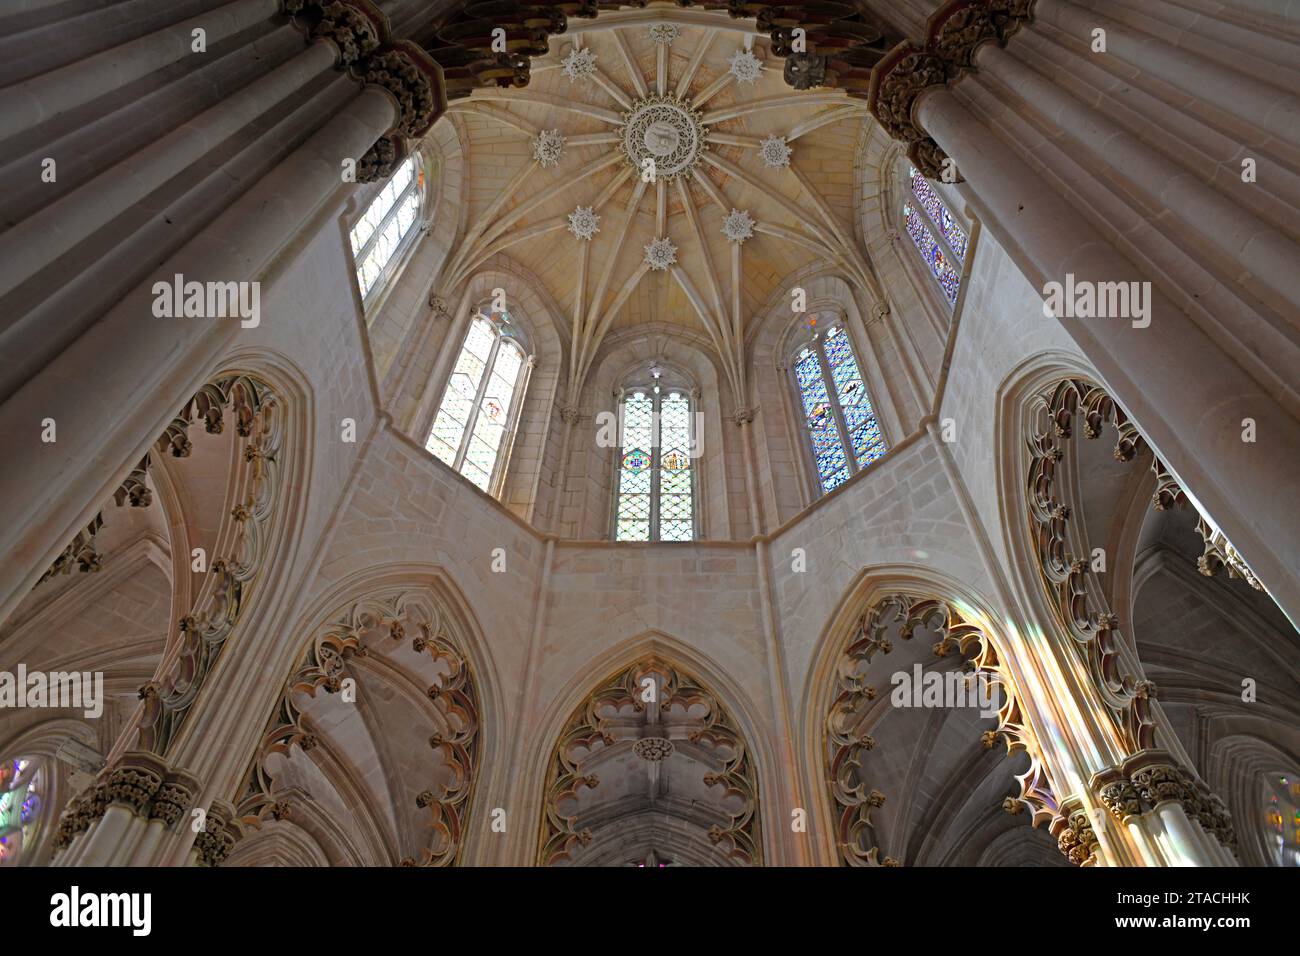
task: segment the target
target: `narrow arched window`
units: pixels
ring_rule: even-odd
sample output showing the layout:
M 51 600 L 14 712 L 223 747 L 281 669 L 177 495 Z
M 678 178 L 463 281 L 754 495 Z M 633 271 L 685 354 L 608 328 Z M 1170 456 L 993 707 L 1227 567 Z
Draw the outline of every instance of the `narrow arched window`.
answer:
M 801 348 L 795 356 L 792 365 L 806 432 L 823 492 L 829 492 L 885 453 L 887 447 L 869 398 L 847 333 L 840 324 L 833 324 Z
M 495 494 L 502 482 L 531 363 L 508 314 L 479 311 L 473 318 L 445 390 L 425 448 L 484 491 Z
M 375 293 L 384 286 L 401 258 L 398 254 L 412 241 L 417 232 L 413 227 L 419 218 L 424 176 L 414 157 L 408 157 L 396 170 L 382 190 L 378 193 L 350 232 L 350 239 L 362 301 L 370 301 Z
M 915 168 L 909 168 L 909 189 L 903 208 L 907 231 L 948 302 L 952 304 L 956 302 L 961 284 L 960 267 L 967 253 L 968 237 L 934 189 Z
M 620 449 L 615 516 L 615 541 L 689 541 L 695 537 L 695 470 L 693 466 L 696 450 L 691 396 L 685 389 L 662 387 L 655 369 L 651 385 L 624 388 L 620 405 Z

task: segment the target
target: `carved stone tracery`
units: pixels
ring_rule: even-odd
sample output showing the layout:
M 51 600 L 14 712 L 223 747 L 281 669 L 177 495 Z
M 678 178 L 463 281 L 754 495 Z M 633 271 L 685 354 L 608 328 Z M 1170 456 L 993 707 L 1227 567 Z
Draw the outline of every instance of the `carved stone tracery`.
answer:
M 1061 466 L 1077 425 L 1087 440 L 1099 439 L 1108 426 L 1115 430 L 1114 460 L 1128 463 L 1150 451 L 1156 486 L 1151 504 L 1156 511 L 1187 507 L 1191 502 L 1175 477 L 1149 446 L 1135 424 L 1102 387 L 1080 379 L 1066 379 L 1039 394 L 1036 401 L 1037 422 L 1030 425 L 1028 439 L 1031 461 L 1028 480 L 1028 500 L 1041 577 L 1066 629 L 1098 688 L 1131 755 L 1122 766 L 1094 775 L 1093 786 L 1104 806 L 1121 821 L 1148 811 L 1168 800 L 1176 801 L 1227 848 L 1235 845 L 1231 822 L 1222 803 L 1192 771 L 1182 768 L 1171 754 L 1155 760 L 1155 685 L 1123 664 L 1118 617 L 1100 602 L 1098 589 L 1089 587 L 1090 563 L 1071 554 L 1071 522 L 1077 519 L 1070 506 L 1062 501 Z M 1207 537 L 1207 554 L 1198 561 L 1204 574 L 1214 570 Z M 1214 534 L 1203 515 L 1197 525 L 1203 536 Z M 1224 537 L 1218 547 L 1232 548 Z
M 1100 604 L 1095 589 L 1089 589 L 1090 562 L 1070 553 L 1071 508 L 1063 502 L 1058 484 L 1062 461 L 1073 437 L 1076 415 L 1086 438 L 1097 439 L 1108 424 L 1115 428 L 1114 458 L 1127 463 L 1146 450 L 1146 443 L 1131 421 L 1104 390 L 1086 381 L 1070 379 L 1040 394 L 1037 401 L 1038 422 L 1030 425 L 1028 440 L 1031 458 L 1028 481 L 1028 501 L 1041 576 L 1067 630 L 1094 677 L 1131 752 L 1152 748 L 1154 741 L 1153 689 L 1127 670 L 1121 655 L 1122 645 L 1116 615 Z M 1155 506 L 1162 508 L 1184 504 L 1186 497 L 1157 458 L 1153 464 L 1158 484 Z
M 439 663 L 439 676 L 426 694 L 437 720 L 429 744 L 441 754 L 452 782 L 421 791 L 414 799 L 418 807 L 429 810 L 432 833 L 418 865 L 435 866 L 453 865 L 459 860 L 471 794 L 478 770 L 480 725 L 478 695 L 472 673 L 445 612 L 421 594 L 398 590 L 356 602 L 319 630 L 287 682 L 245 780 L 235 819 L 244 830 L 258 830 L 269 819 L 282 819 L 290 813 L 290 801 L 281 796 L 266 761 L 273 754 L 288 756 L 295 745 L 306 754 L 318 747 L 319 739 L 294 699 L 301 693 L 314 698 L 319 689 L 331 694 L 341 691 L 353 659 L 392 652 L 395 643 L 410 639 L 410 649 Z
M 243 469 L 236 482 L 238 500 L 229 512 L 233 522 L 218 535 L 224 554 L 211 562 L 209 573 L 192 607 L 178 622 L 179 648 L 164 666 L 165 672 L 150 683 L 138 721 L 137 746 L 143 750 L 165 753 L 247 605 L 251 585 L 260 574 L 267 555 L 268 525 L 276 509 L 283 424 L 278 398 L 266 384 L 248 375 L 224 376 L 202 387 L 168 426 L 155 445 L 159 451 L 168 450 L 175 457 L 188 457 L 192 446 L 188 434 L 190 426 L 201 419 L 208 434 L 221 434 L 228 411 L 234 415 L 236 434 L 243 442 Z
M 600 787 L 599 777 L 584 770 L 583 762 L 594 749 L 626 746 L 642 760 L 661 767 L 681 750 L 681 739 L 670 740 L 661 729 L 651 736 L 628 736 L 629 730 L 614 718 L 621 711 L 666 713 L 670 705 L 677 714 L 689 714 L 686 740 L 718 766 L 703 776 L 703 785 L 718 792 L 719 800 L 738 798 L 738 809 L 715 808 L 725 822 L 712 824 L 706 834 L 708 841 L 737 862 L 760 866 L 762 859 L 758 813 L 758 788 L 756 770 L 744 739 L 721 702 L 686 672 L 653 656 L 639 661 L 601 682 L 569 720 L 551 757 L 543 803 L 543 818 L 538 863 L 547 866 L 572 860 L 594 839 L 591 830 L 578 827 L 578 815 L 567 815 L 559 809 L 560 802 L 574 798 L 580 790 Z M 647 681 L 653 681 L 655 700 L 646 702 Z
M 1057 807 L 1035 737 L 1022 714 L 1013 683 L 986 631 L 947 602 L 903 593 L 882 597 L 863 613 L 836 663 L 837 694 L 827 714 L 825 766 L 837 815 L 837 842 L 843 866 L 890 865 L 878 862 L 880 852 L 870 811 L 883 805 L 886 794 L 869 786 L 864 770 L 865 755 L 876 747 L 876 740 L 862 729 L 865 707 L 878 696 L 875 688 L 866 683 L 866 671 L 877 654 L 890 654 L 895 646 L 890 635 L 896 630 L 900 639 L 910 641 L 920 628 L 937 636 L 932 652 L 941 657 L 953 651 L 970 658 L 975 673 L 987 675 L 1003 691 L 997 730 L 986 732 L 980 739 L 986 748 L 1003 739 L 1009 754 L 1024 752 L 1030 757 L 1030 769 L 1016 777 L 1020 787 L 1019 797 L 1008 797 L 1003 808 L 1016 815 L 1026 807 L 1032 808 L 1031 822 L 1036 826 L 1057 816 Z

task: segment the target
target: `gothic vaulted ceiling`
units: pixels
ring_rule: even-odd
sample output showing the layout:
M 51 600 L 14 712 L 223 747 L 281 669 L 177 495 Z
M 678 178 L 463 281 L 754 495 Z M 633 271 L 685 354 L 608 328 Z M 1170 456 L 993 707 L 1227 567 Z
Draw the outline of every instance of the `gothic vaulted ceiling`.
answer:
M 855 147 L 868 120 L 864 104 L 836 91 L 794 91 L 782 78 L 783 59 L 771 55 L 767 41 L 724 13 L 646 9 L 603 13 L 597 20 L 571 22 L 568 34 L 552 37 L 550 55 L 534 61 L 527 89 L 481 89 L 450 108 L 466 156 L 468 228 L 438 283 L 449 292 L 494 253 L 504 252 L 540 277 L 565 319 L 574 347 L 566 377 L 580 384 L 603 337 L 610 331 L 648 321 L 685 325 L 706 332 L 734 389 L 742 386 L 745 327 L 794 272 L 811 263 L 834 262 L 850 277 L 866 276 L 869 268 L 853 241 Z

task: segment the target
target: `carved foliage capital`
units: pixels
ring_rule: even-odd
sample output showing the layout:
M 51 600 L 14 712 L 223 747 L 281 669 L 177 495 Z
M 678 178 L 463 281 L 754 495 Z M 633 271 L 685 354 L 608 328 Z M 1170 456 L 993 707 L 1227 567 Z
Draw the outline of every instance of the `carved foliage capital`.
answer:
M 134 814 L 145 819 L 158 819 L 169 827 L 179 820 L 191 804 L 198 787 L 198 780 L 186 771 L 170 768 L 165 760 L 156 754 L 140 751 L 127 752 L 110 767 L 104 769 L 95 782 L 85 791 L 71 800 L 62 814 L 54 840 L 55 854 L 66 848 L 77 834 L 85 832 L 104 815 L 110 805 L 128 806 Z
M 1069 804 L 1062 806 L 1060 815 L 1053 819 L 1049 832 L 1058 839 L 1058 847 L 1070 862 L 1078 866 L 1086 866 L 1095 864 L 1099 842 L 1086 810 L 1074 803 L 1072 810 Z
M 197 865 L 207 867 L 218 867 L 228 856 L 242 834 L 233 821 L 234 811 L 227 805 L 219 802 L 213 804 L 206 813 L 202 831 L 197 834 L 194 845 L 197 855 Z
M 401 135 L 419 139 L 446 109 L 446 96 L 440 67 L 417 45 L 409 41 L 401 40 L 387 46 L 365 60 L 361 68 L 362 79 L 368 84 L 380 86 L 392 95 L 397 102 L 400 114 L 396 129 Z
M 387 17 L 368 0 L 331 0 L 319 5 L 319 18 L 310 29 L 310 36 L 328 41 L 338 50 L 340 67 L 349 68 L 371 54 L 381 46 L 388 33 Z
M 404 140 L 399 135 L 391 134 L 377 140 L 358 161 L 356 169 L 356 180 L 360 183 L 367 183 L 385 180 L 393 174 L 399 164 L 405 159 L 407 152 Z

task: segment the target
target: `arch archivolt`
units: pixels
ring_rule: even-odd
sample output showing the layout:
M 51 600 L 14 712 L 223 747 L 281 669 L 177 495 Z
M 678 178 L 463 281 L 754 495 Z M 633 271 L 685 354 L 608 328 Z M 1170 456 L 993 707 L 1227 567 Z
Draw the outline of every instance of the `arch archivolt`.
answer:
M 300 819 L 324 812 L 333 819 L 329 826 L 313 822 L 332 852 L 374 863 L 442 866 L 466 862 L 467 829 L 484 764 L 493 751 L 483 740 L 484 716 L 500 713 L 488 689 L 490 668 L 472 622 L 436 571 L 383 567 L 342 585 L 333 592 L 364 596 L 334 602 L 293 664 L 240 789 L 236 816 L 245 833 L 255 833 L 280 820 L 306 826 Z
M 262 350 L 255 356 L 232 352 L 217 365 L 218 369 L 180 408 L 111 497 L 134 508 L 149 509 L 156 492 L 167 512 L 161 519 L 170 534 L 169 606 L 155 608 L 162 637 L 155 657 L 149 640 L 122 649 L 132 660 L 106 683 L 106 696 L 126 697 L 124 682 L 147 665 L 149 679 L 132 681 L 130 703 L 125 703 L 115 738 L 101 744 L 107 752 L 103 772 L 66 806 L 53 845 L 58 853 L 103 816 L 110 793 L 120 797 L 123 778 L 141 781 L 131 793 L 133 808 L 147 819 L 152 814 L 170 826 L 197 795 L 197 780 L 183 768 L 191 759 L 181 752 L 193 705 L 225 661 L 236 670 L 242 665 L 222 652 L 233 635 L 251 632 L 287 600 L 282 585 L 291 567 L 303 489 L 298 480 L 308 452 L 303 376 L 292 364 Z M 186 467 L 158 463 L 162 458 L 189 459 Z
M 1170 721 L 1171 710 L 1156 704 L 1157 686 L 1148 676 L 1143 663 L 1156 667 L 1163 687 L 1222 682 L 1221 676 L 1150 632 L 1157 606 L 1140 604 L 1139 595 L 1157 574 L 1218 608 L 1229 597 L 1217 581 L 1194 589 L 1195 571 L 1210 577 L 1223 568 L 1257 586 L 1249 570 L 1103 386 L 1070 359 L 1041 356 L 1019 369 L 1000 389 L 1001 418 L 997 439 L 1005 543 L 1035 643 L 1061 674 L 1048 680 L 1054 694 L 1079 712 L 1077 738 L 1058 757 L 1073 768 L 1070 801 L 1089 807 L 1088 832 L 1105 826 L 1110 835 L 1105 859 L 1112 864 L 1200 859 L 1229 863 L 1237 839 L 1225 802 L 1207 785 L 1204 753 L 1197 757 Z M 1142 820 L 1158 806 L 1172 802 L 1188 828 L 1187 848 L 1172 851 L 1150 843 Z M 1199 556 L 1182 557 L 1182 528 L 1167 517 L 1179 508 L 1191 511 L 1204 548 Z M 1080 436 L 1092 442 L 1106 434 L 1114 462 L 1150 465 L 1124 474 L 1075 439 Z M 1138 634 L 1139 613 L 1147 633 Z M 1259 644 L 1252 636 L 1241 649 Z
M 180 639 L 168 641 L 176 652 L 160 666 L 160 677 L 142 689 L 143 708 L 139 718 L 138 748 L 165 754 L 248 602 L 247 592 L 262 572 L 272 547 L 270 523 L 280 510 L 279 489 L 284 451 L 284 431 L 281 401 L 271 386 L 252 375 L 232 374 L 217 377 L 201 388 L 166 428 L 154 450 L 185 458 L 191 451 L 190 427 L 201 420 L 207 434 L 221 434 L 229 412 L 235 433 L 242 441 L 242 464 L 232 477 L 231 511 L 216 535 L 212 549 L 210 571 L 200 586 L 193 607 L 175 622 Z
M 1124 637 L 1111 595 L 1099 580 L 1094 551 L 1081 526 L 1083 500 L 1077 463 L 1065 460 L 1077 428 L 1086 439 L 1097 440 L 1108 427 L 1114 431 L 1113 457 L 1122 463 L 1149 458 L 1153 480 L 1135 486 L 1150 490 L 1150 501 L 1157 511 L 1195 506 L 1178 480 L 1151 450 L 1136 426 L 1103 387 L 1082 378 L 1068 378 L 1038 392 L 1031 401 L 1026 431 L 1031 460 L 1027 477 L 1027 496 L 1037 565 L 1058 617 L 1086 662 L 1113 715 L 1129 753 L 1153 747 L 1155 720 L 1152 714 L 1154 687 L 1144 678 L 1130 637 Z M 1221 534 L 1198 511 L 1198 526 L 1206 548 L 1197 565 L 1207 576 L 1222 568 L 1258 587 L 1258 582 Z
M 1264 819 L 1263 782 L 1267 776 L 1294 777 L 1300 770 L 1300 734 L 1295 731 L 1279 736 L 1275 725 L 1247 719 L 1210 721 L 1213 740 L 1206 745 L 1210 764 L 1207 774 L 1211 786 L 1223 794 L 1241 833 L 1240 841 L 1243 864 L 1253 866 L 1276 865 L 1265 839 L 1268 828 Z
M 5 726 L 6 734 L 0 741 L 0 759 L 26 759 L 39 761 L 44 784 L 33 843 L 23 843 L 20 860 L 23 865 L 47 865 L 55 848 L 61 809 L 84 784 L 88 771 L 75 770 L 58 758 L 59 751 L 71 740 L 93 751 L 100 744 L 98 731 L 86 720 L 60 715 L 40 718 L 13 730 Z
M 748 865 L 781 862 L 780 835 L 789 822 L 776 802 L 759 796 L 778 792 L 774 759 L 764 717 L 755 712 L 749 700 L 761 690 L 743 690 L 724 669 L 694 648 L 660 631 L 651 631 L 618 643 L 590 659 L 552 699 L 524 742 L 524 761 L 511 783 L 533 795 L 523 809 L 535 823 L 526 842 L 512 840 L 514 858 L 544 865 L 600 865 L 629 862 L 639 852 L 654 845 L 673 862 L 694 865 Z M 636 756 L 632 748 L 642 736 L 669 739 L 673 752 L 660 762 L 661 777 L 694 800 L 651 801 L 650 760 Z M 647 677 L 654 681 L 659 731 L 653 733 L 651 700 L 641 701 Z M 597 779 L 594 788 L 581 779 L 593 771 Z M 607 676 L 594 684 L 588 676 L 593 672 Z M 626 823 L 628 839 L 618 837 Z M 635 778 L 645 789 L 629 786 Z
M 1027 805 L 1036 824 L 1055 817 L 1057 807 L 1034 735 L 1028 727 L 1014 683 L 998 655 L 987 618 L 962 602 L 895 591 L 871 600 L 834 657 L 832 698 L 823 712 L 824 735 L 820 748 L 823 776 L 829 788 L 836 846 L 841 864 L 853 866 L 896 865 L 901 862 L 883 853 L 872 813 L 884 805 L 888 794 L 875 785 L 884 775 L 872 772 L 870 752 L 878 745 L 873 732 L 892 712 L 886 707 L 893 695 L 876 686 L 885 673 L 883 657 L 924 634 L 937 669 L 949 655 L 962 662 L 955 670 L 967 672 L 944 677 L 945 685 L 964 689 L 982 681 L 1001 691 L 996 728 L 984 731 L 978 739 L 986 750 L 1003 741 L 1009 754 L 1026 753 L 1031 767 L 1019 776 L 1020 796 L 1006 799 L 1003 808 L 1017 814 Z M 942 724 L 948 715 L 935 713 L 932 718 Z M 960 702 L 944 700 L 943 706 L 963 706 Z
M 640 820 L 646 852 L 702 860 L 703 836 L 716 847 L 720 863 L 758 865 L 762 862 L 757 771 L 743 736 L 723 704 L 691 674 L 655 655 L 646 655 L 599 682 L 568 720 L 551 756 L 543 802 L 543 817 L 537 863 L 544 865 L 583 861 L 583 848 L 612 841 L 627 855 L 634 849 L 620 823 L 628 816 L 668 817 L 657 827 L 652 820 Z M 604 782 L 606 789 L 619 784 L 612 812 L 583 805 L 582 791 L 598 792 L 602 782 L 598 767 L 607 767 L 622 780 Z M 638 799 L 637 789 L 649 785 L 646 800 Z M 697 788 L 690 787 L 692 770 L 700 776 Z

